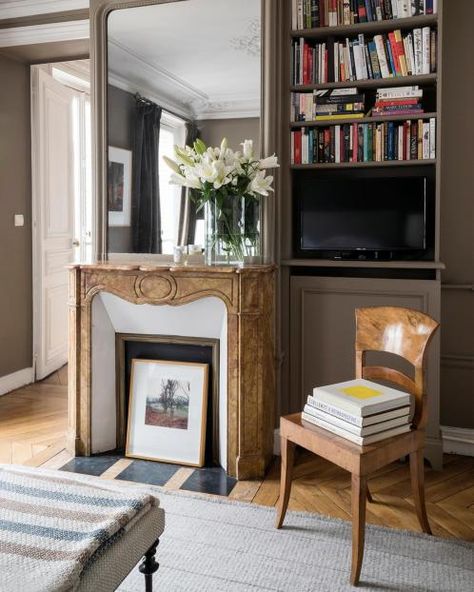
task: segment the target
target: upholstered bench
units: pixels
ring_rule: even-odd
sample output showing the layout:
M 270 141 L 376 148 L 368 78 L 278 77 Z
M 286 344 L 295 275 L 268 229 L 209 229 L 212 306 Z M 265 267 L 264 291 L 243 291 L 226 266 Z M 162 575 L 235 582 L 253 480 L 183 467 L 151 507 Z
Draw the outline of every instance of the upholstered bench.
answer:
M 5 592 L 60 592 L 64 591 L 97 592 L 113 592 L 144 556 L 139 569 L 145 576 L 145 591 L 151 592 L 153 574 L 159 568 L 154 556 L 159 538 L 164 529 L 164 513 L 157 498 L 149 489 L 118 484 L 114 481 L 62 472 L 0 464 L 0 591 Z

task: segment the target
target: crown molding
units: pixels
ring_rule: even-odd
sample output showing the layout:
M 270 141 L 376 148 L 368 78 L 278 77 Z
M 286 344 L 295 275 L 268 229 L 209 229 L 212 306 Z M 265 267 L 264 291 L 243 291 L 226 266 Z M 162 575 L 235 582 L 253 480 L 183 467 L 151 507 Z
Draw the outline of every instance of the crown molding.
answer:
M 109 82 L 127 92 L 139 92 L 145 96 L 160 103 L 164 107 L 171 109 L 186 117 L 199 120 L 206 119 L 251 118 L 260 116 L 260 97 L 247 95 L 234 96 L 222 95 L 211 97 L 170 72 L 152 63 L 136 52 L 111 37 L 109 43 Z M 114 64 L 120 64 L 120 73 L 110 65 Z
M 159 95 L 157 91 L 150 86 L 143 84 L 137 84 L 128 80 L 125 78 L 113 73 L 109 73 L 108 82 L 110 85 L 132 94 L 138 93 L 161 106 L 164 110 L 168 111 L 184 118 L 184 119 L 191 120 L 195 118 L 194 113 L 184 105 L 179 104 L 175 101 L 171 102 L 164 97 Z
M 82 20 L 78 21 L 73 21 L 30 26 L 0 29 L 0 47 L 11 47 L 44 43 L 67 41 L 73 40 L 88 39 L 90 34 L 88 20 Z
M 15 18 L 21 18 L 27 16 L 77 10 L 89 8 L 89 0 L 8 0 L 0 3 L 0 20 Z

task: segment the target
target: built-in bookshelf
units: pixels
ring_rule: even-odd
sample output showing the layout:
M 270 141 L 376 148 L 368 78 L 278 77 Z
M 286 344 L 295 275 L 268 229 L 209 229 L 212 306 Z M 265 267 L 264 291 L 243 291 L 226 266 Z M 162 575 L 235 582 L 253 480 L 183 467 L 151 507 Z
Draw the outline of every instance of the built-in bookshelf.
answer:
M 329 179 L 340 170 L 348 174 L 360 175 L 363 170 L 372 170 L 391 179 L 410 170 L 428 171 L 435 188 L 436 198 L 432 204 L 437 229 L 439 212 L 439 182 L 440 44 L 440 0 L 312 0 L 291 0 L 288 71 L 289 123 L 290 194 L 293 205 L 302 185 L 298 180 L 299 174 L 305 174 L 305 184 L 317 179 L 320 171 Z M 284 234 L 291 238 L 291 250 L 294 261 L 295 225 Z M 439 254 L 437 233 L 431 255 L 436 260 Z M 292 219 L 296 211 L 292 206 Z

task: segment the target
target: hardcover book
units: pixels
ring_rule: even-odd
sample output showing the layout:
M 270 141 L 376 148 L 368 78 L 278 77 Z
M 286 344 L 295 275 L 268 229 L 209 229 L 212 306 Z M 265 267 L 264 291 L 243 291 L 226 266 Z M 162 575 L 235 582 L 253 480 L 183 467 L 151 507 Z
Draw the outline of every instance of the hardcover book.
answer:
M 317 387 L 313 389 L 313 398 L 324 402 L 333 406 L 349 412 L 355 415 L 364 416 L 392 409 L 410 404 L 411 400 L 411 395 L 405 392 L 362 379 L 357 379 L 321 387 Z

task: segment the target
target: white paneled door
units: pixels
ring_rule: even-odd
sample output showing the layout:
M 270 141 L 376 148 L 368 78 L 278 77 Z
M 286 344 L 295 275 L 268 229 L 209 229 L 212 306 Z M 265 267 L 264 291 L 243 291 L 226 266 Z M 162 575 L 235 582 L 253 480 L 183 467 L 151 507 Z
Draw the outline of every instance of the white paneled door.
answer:
M 68 275 L 66 267 L 74 258 L 74 198 L 75 192 L 74 161 L 73 108 L 76 92 L 60 84 L 41 68 L 32 68 L 33 207 L 33 268 L 34 346 L 36 379 L 40 379 L 55 371 L 67 362 L 68 342 Z

